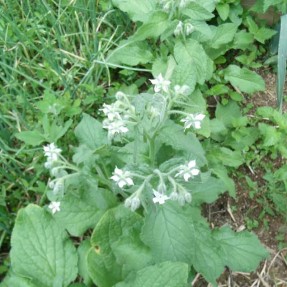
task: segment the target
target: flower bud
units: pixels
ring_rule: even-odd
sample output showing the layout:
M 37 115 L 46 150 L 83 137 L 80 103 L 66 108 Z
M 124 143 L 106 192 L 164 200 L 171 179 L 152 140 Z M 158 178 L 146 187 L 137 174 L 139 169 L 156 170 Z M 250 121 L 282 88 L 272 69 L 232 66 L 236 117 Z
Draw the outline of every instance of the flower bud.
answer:
M 192 199 L 192 197 L 190 193 L 186 192 L 185 194 L 184 192 L 184 198 L 187 203 L 191 203 Z
M 132 200 L 129 196 L 125 201 L 124 205 L 126 208 L 130 208 L 131 206 L 131 202 Z
M 57 180 L 54 186 L 53 191 L 54 194 L 63 193 L 64 191 L 64 181 L 62 180 Z
M 184 195 L 180 194 L 178 196 L 177 202 L 178 200 L 179 205 L 182 206 L 185 204 L 185 199 Z
M 186 23 L 184 27 L 185 33 L 187 36 L 191 34 L 195 29 L 195 27 L 190 23 Z
M 130 205 L 131 211 L 134 211 L 140 207 L 141 203 L 139 198 L 137 197 L 135 197 L 131 199 L 131 207 Z
M 183 25 L 182 21 L 179 21 L 179 22 L 174 31 L 174 35 L 177 36 L 178 36 L 183 33 Z
M 170 199 L 174 201 L 177 201 L 178 200 L 178 196 L 179 196 L 177 192 L 173 191 L 170 195 Z
M 49 179 L 48 183 L 48 187 L 52 189 L 54 188 L 55 184 L 55 182 L 54 181 L 50 181 Z
M 123 92 L 119 91 L 115 94 L 115 98 L 119 101 L 121 101 L 125 96 L 125 94 Z

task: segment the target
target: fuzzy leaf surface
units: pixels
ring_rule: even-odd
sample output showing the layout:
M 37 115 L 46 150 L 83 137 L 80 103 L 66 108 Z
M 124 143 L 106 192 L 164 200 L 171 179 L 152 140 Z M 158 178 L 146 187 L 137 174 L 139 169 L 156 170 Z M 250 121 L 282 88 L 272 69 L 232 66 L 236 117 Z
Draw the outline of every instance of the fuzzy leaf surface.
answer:
M 181 208 L 177 203 L 169 202 L 163 206 L 159 206 L 149 211 L 145 218 L 145 223 L 142 229 L 142 239 L 144 243 L 150 247 L 156 262 L 169 261 L 180 261 L 193 265 L 195 269 L 199 272 L 211 283 L 215 283 L 218 276 L 223 272 L 224 268 L 220 257 L 220 253 L 218 249 L 218 245 L 214 244 L 210 230 L 207 224 L 200 214 L 199 209 L 189 207 Z
M 77 256 L 76 251 L 72 243 L 67 237 L 66 232 L 56 223 L 51 214 L 38 206 L 32 204 L 19 211 L 13 231 L 11 242 L 12 247 L 11 254 L 11 262 L 14 272 L 25 277 L 31 278 L 31 282 L 37 286 L 47 287 L 54 286 L 67 286 L 77 277 Z
M 89 228 L 94 228 L 97 223 L 106 210 L 116 204 L 116 198 L 110 191 L 91 187 L 87 187 L 86 189 L 81 189 L 77 191 L 66 193 L 61 203 L 61 212 L 55 214 L 55 217 L 59 224 L 65 227 L 72 236 L 80 236 Z
M 98 121 L 92 117 L 87 114 L 84 114 L 82 119 L 75 129 L 75 134 L 81 144 L 84 144 L 92 150 L 97 148 L 103 145 L 107 144 L 107 135 L 106 131 L 102 128 L 102 124 Z
M 235 89 L 238 89 L 243 92 L 251 94 L 258 91 L 264 91 L 265 89 L 265 83 L 261 76 L 260 76 L 256 73 L 246 68 L 241 68 L 235 65 L 231 65 L 229 66 L 224 71 L 224 76 L 225 80 L 230 82 Z
M 193 66 L 194 72 L 196 76 L 196 82 L 203 84 L 208 77 L 209 77 L 211 65 L 210 67 L 210 60 L 203 48 L 197 41 L 192 39 L 188 39 L 185 43 L 178 41 L 175 46 L 174 51 L 174 55 L 177 62 L 179 66 Z M 187 82 L 179 84 L 189 84 Z M 186 71 L 186 68 L 180 68 Z
M 135 22 L 138 21 L 142 22 L 146 22 L 149 17 L 149 15 L 155 8 L 155 4 L 156 2 L 152 0 L 113 0 L 112 3 L 122 11 L 127 13 L 131 19 Z
M 155 11 L 143 25 L 138 28 L 136 32 L 131 38 L 131 40 L 137 41 L 141 41 L 146 39 L 149 38 L 156 38 L 160 36 L 168 27 L 170 22 L 168 20 L 168 16 L 166 13 L 159 11 Z
M 162 263 L 146 267 L 138 271 L 132 276 L 127 277 L 126 280 L 115 285 L 115 287 L 157 287 L 161 286 L 168 287 L 185 287 L 187 283 L 188 275 L 188 265 L 184 263 L 180 262 L 164 262 Z
M 138 214 L 133 212 L 122 206 L 117 206 L 119 207 L 108 210 L 94 229 L 91 239 L 91 243 L 92 247 L 89 252 L 87 258 L 89 274 L 95 284 L 100 287 L 110 287 L 123 280 L 122 271 L 122 265 L 117 262 L 113 250 L 113 245 L 124 238 L 136 236 L 139 234 L 142 223 L 142 218 Z
M 126 42 L 121 42 L 118 48 L 112 52 L 111 56 L 109 57 L 108 58 L 108 62 L 114 64 L 123 64 L 131 66 L 135 66 L 139 64 L 145 64 L 151 61 L 153 56 L 151 52 L 146 44 L 142 42 L 132 42 L 124 41 Z
M 222 250 L 224 257 L 224 263 L 230 268 L 234 271 L 244 272 L 248 272 L 255 271 L 259 264 L 261 260 L 262 260 L 269 256 L 267 250 L 263 246 L 255 235 L 247 231 L 240 232 L 236 232 L 232 231 L 229 227 L 224 227 L 220 229 L 215 231 L 213 235 L 215 240 L 217 240 Z

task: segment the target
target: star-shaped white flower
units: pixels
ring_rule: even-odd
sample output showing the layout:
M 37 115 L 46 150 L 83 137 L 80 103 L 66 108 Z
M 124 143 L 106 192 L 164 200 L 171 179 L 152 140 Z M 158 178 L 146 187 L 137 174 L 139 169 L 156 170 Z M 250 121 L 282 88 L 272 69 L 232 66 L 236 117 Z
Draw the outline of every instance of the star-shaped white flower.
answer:
M 205 115 L 200 113 L 198 114 L 191 114 L 189 115 L 185 118 L 180 121 L 183 122 L 184 122 L 184 129 L 187 129 L 191 127 L 192 126 L 196 129 L 200 129 L 201 127 L 201 123 L 205 116 Z
M 107 117 L 110 121 L 113 121 L 115 119 L 120 119 L 120 115 L 115 105 L 108 105 L 104 103 L 102 109 L 100 109 Z
M 47 157 L 48 162 L 50 162 L 57 161 L 62 150 L 59 148 L 53 143 L 52 143 L 43 147 L 44 151 L 44 155 Z
M 165 80 L 162 75 L 163 74 L 160 74 L 154 79 L 149 80 L 151 81 L 151 82 L 154 86 L 154 90 L 156 93 L 161 91 L 168 92 L 169 88 L 169 87 L 171 83 L 169 80 Z
M 108 129 L 108 133 L 109 137 L 113 137 L 117 134 L 120 134 L 127 133 L 129 130 L 126 125 L 124 120 L 121 119 L 121 118 L 117 118 L 119 119 L 112 121 L 108 119 L 104 120 L 103 123 L 103 128 Z
M 61 203 L 59 202 L 53 201 L 49 204 L 48 208 L 49 206 L 49 210 L 50 208 L 52 212 L 54 215 L 55 213 L 60 211 L 60 205 Z
M 192 178 L 200 173 L 200 170 L 196 168 L 196 161 L 194 160 L 192 160 L 185 165 L 181 165 L 179 168 L 179 172 L 175 175 L 175 177 L 182 176 L 186 182 L 191 178 Z
M 116 167 L 111 178 L 112 180 L 116 182 L 119 187 L 122 188 L 127 185 L 127 186 L 131 186 L 135 184 L 134 183 L 131 177 L 131 173 L 128 171 L 124 171 Z
M 164 204 L 165 202 L 166 201 L 170 199 L 170 197 L 153 189 L 153 195 L 154 193 L 153 202 L 155 203 Z

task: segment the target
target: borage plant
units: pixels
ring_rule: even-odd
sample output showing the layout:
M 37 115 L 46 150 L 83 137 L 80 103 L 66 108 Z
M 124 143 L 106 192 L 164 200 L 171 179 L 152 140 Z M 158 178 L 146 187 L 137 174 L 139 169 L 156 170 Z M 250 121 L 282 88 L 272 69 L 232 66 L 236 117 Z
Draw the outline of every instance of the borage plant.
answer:
M 109 105 L 104 103 L 102 111 L 105 116 L 103 123 L 86 114 L 74 131 L 80 145 L 74 149 L 73 164 L 63 157 L 62 150 L 53 143 L 44 146 L 46 161 L 45 166 L 50 172 L 46 195 L 50 201 L 49 205 L 42 207 L 32 204 L 19 211 L 12 236 L 11 271 L 1 286 L 53 287 L 70 286 L 128 287 L 158 286 L 169 287 L 189 286 L 196 271 L 215 287 L 216 280 L 226 267 L 234 271 L 248 272 L 254 270 L 267 253 L 255 235 L 246 231 L 236 233 L 228 226 L 212 229 L 201 213 L 200 205 L 205 202 L 210 203 L 216 200 L 219 194 L 225 191 L 224 184 L 209 171 L 204 151 L 195 133 L 207 123 L 206 111 L 202 111 L 192 101 L 190 87 L 174 85 L 160 74 L 152 82 L 155 91 L 132 96 L 119 91 L 115 94 L 116 101 Z M 95 228 L 90 237 L 90 228 Z

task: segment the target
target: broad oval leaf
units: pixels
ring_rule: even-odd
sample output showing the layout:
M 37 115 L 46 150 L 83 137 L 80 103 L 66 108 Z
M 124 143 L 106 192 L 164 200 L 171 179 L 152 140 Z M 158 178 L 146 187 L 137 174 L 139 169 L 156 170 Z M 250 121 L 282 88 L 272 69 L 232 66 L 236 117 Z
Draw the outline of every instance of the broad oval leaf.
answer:
M 162 263 L 146 267 L 138 271 L 130 276 L 123 282 L 116 284 L 115 287 L 162 287 L 160 286 L 169 287 L 183 287 L 187 286 L 188 272 L 188 265 L 184 263 L 180 262 L 164 262 Z
M 37 286 L 45 287 L 58 286 L 67 286 L 77 277 L 77 257 L 76 250 L 72 243 L 67 237 L 66 232 L 56 223 L 51 214 L 38 206 L 32 204 L 19 211 L 15 224 L 12 235 L 11 243 L 12 247 L 11 252 L 11 264 L 14 272 L 24 277 L 31 278 L 31 283 Z
M 229 65 L 228 68 L 227 68 L 223 71 L 225 80 L 230 82 L 235 89 L 238 89 L 243 92 L 252 94 L 253 93 L 259 91 L 264 91 L 265 89 L 265 83 L 261 76 L 254 72 L 246 68 L 241 68 L 235 65 Z

